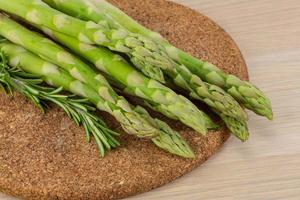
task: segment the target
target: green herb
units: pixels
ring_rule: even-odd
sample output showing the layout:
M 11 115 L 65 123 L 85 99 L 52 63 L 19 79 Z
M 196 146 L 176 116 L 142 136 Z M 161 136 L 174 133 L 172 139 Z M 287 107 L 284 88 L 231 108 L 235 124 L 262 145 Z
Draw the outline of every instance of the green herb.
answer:
M 105 123 L 95 113 L 94 115 L 95 108 L 91 106 L 87 99 L 80 99 L 73 95 L 68 95 L 62 94 L 63 88 L 54 88 L 42 85 L 43 81 L 38 76 L 25 72 L 18 68 L 14 67 L 10 67 L 7 63 L 6 57 L 2 51 L 0 51 L 0 84 L 8 94 L 13 94 L 13 91 L 17 91 L 29 99 L 45 113 L 46 109 L 48 108 L 49 102 L 51 102 L 63 109 L 68 116 L 79 126 L 83 126 L 85 130 L 87 143 L 91 141 L 91 134 L 94 138 L 99 149 L 101 156 L 104 156 L 106 151 L 119 146 L 119 142 L 114 137 L 119 135 L 119 134 L 109 129 Z

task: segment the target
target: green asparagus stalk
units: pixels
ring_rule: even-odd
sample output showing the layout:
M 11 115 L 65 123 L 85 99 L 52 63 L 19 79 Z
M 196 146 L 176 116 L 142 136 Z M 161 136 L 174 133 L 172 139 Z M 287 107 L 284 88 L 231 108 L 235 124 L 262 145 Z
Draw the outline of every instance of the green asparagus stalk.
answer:
M 221 118 L 226 125 L 227 127 L 231 132 L 233 134 L 242 141 L 244 142 L 248 140 L 249 136 L 248 127 L 246 122 L 242 120 L 237 119 L 221 114 L 216 111 L 216 112 Z
M 93 12 L 85 13 L 84 15 L 81 11 L 82 14 L 77 17 L 82 17 L 84 16 L 86 20 L 93 20 L 89 17 L 91 17 L 90 13 L 93 13 L 94 16 L 93 19 L 98 19 L 98 21 L 102 20 L 106 20 L 110 17 L 110 22 L 114 24 L 114 26 L 118 25 L 123 27 L 134 33 L 138 33 L 140 34 L 161 42 L 165 42 L 166 41 L 160 34 L 149 29 L 142 25 L 136 21 L 131 17 L 118 8 L 111 4 L 105 0 L 88 0 L 90 9 L 88 10 L 93 10 Z M 63 5 L 67 5 L 67 1 L 46 0 L 42 0 L 44 1 L 51 5 L 61 6 L 64 7 Z M 71 11 L 71 7 L 64 11 Z M 98 14 L 98 18 L 94 17 Z M 74 0 L 70 0 L 71 2 Z
M 115 27 L 115 23 L 112 18 L 111 24 L 108 20 L 107 22 L 107 20 L 108 16 L 103 16 L 106 14 L 98 12 L 98 8 L 96 6 L 92 1 L 88 0 L 58 0 L 60 1 L 54 0 L 41 0 L 44 2 L 48 4 L 49 6 L 69 15 L 83 20 L 88 21 L 100 22 L 101 26 L 108 28 L 113 27 L 118 28 L 122 27 L 120 25 Z
M 179 120 L 185 124 L 193 128 L 201 133 L 205 133 L 205 126 L 213 123 L 209 118 L 203 115 L 207 115 L 201 111 L 191 102 L 186 98 L 177 94 L 167 87 L 152 79 L 150 79 L 141 74 L 121 57 L 102 47 L 97 47 L 87 44 L 82 43 L 76 39 L 52 30 L 51 36 L 72 50 L 92 63 L 100 70 L 104 72 L 119 82 L 124 86 L 122 88 L 128 93 L 142 98 L 146 100 L 149 105 L 157 111 L 158 111 L 174 119 Z
M 18 68 L 8 66 L 8 62 L 1 47 L 0 52 L 0 85 L 4 88 L 7 93 L 12 95 L 13 91 L 17 91 L 32 101 L 35 105 L 41 109 L 44 114 L 46 110 L 48 102 L 52 102 L 64 110 L 69 117 L 79 126 L 83 126 L 86 134 L 87 143 L 91 141 L 91 135 L 94 137 L 102 158 L 106 152 L 120 145 L 120 143 L 114 137 L 119 135 L 119 134 L 109 129 L 103 120 L 94 114 L 95 108 L 90 105 L 86 99 L 81 99 L 73 96 L 61 94 L 62 87 L 56 89 L 46 86 L 40 85 L 44 82 L 39 76 L 29 73 L 23 71 Z M 1 43 L 0 46 L 5 49 L 9 48 L 7 43 L 5 44 Z M 18 48 L 15 50 L 19 51 L 22 49 Z
M 145 109 L 139 106 L 135 106 L 135 111 L 142 115 L 143 117 L 148 119 L 150 121 L 155 125 L 159 127 L 161 131 L 159 136 L 155 138 L 152 138 L 152 142 L 157 146 L 164 150 L 176 155 L 178 155 L 184 158 L 194 158 L 195 156 L 193 151 L 191 148 L 185 141 L 179 133 L 171 129 L 168 124 L 158 119 L 153 119 Z
M 202 82 L 200 78 L 194 75 L 183 65 L 179 65 L 172 61 L 173 67 L 169 67 L 166 69 L 162 69 L 165 73 L 175 80 L 175 83 L 179 86 L 191 92 L 191 96 L 203 101 L 210 106 L 215 109 L 226 115 L 239 119 L 246 120 L 246 114 L 236 101 L 229 95 L 225 91 L 218 87 L 207 83 Z M 79 0 L 57 1 L 49 0 L 44 1 L 48 3 L 52 6 L 73 16 L 80 17 L 98 22 L 103 21 L 109 23 L 108 20 L 102 20 L 106 17 L 100 14 L 102 13 L 97 12 L 97 8 L 95 8 L 94 4 L 88 1 Z M 120 31 L 122 28 L 120 26 Z
M 203 61 L 188 54 L 172 45 L 158 33 L 152 31 L 143 26 L 126 14 L 106 1 L 107 0 L 101 0 L 96 2 L 95 0 L 90 13 L 94 15 L 93 19 L 87 13 L 84 18 L 92 20 L 97 18 L 95 18 L 96 13 L 95 4 L 98 10 L 98 20 L 106 20 L 110 22 L 109 24 L 113 24 L 112 20 L 115 21 L 114 26 L 121 25 L 130 31 L 152 39 L 163 45 L 167 51 L 169 56 L 176 61 L 184 65 L 193 73 L 199 76 L 204 81 L 218 86 L 223 88 L 236 99 L 246 107 L 251 110 L 260 115 L 267 117 L 268 119 L 272 119 L 273 115 L 270 101 L 263 92 L 249 82 L 241 80 L 236 76 L 226 73 L 211 63 Z M 56 1 L 60 6 L 63 1 Z M 46 0 L 49 2 L 53 0 Z
M 119 121 L 126 132 L 137 135 L 140 137 L 153 137 L 158 135 L 159 131 L 151 125 L 132 109 L 131 105 L 126 100 L 126 99 L 116 94 L 104 77 L 100 74 L 98 74 L 82 61 L 71 54 L 55 43 L 48 39 L 23 27 L 6 16 L 0 14 L 0 34 L 12 42 L 21 46 L 61 67 L 68 71 L 74 78 L 84 83 L 86 83 L 95 90 L 98 91 L 98 94 L 105 103 L 101 109 L 110 113 Z
M 49 84 L 59 87 L 89 99 L 93 103 L 101 110 L 105 106 L 103 101 L 92 88 L 85 84 L 78 81 L 71 77 L 68 73 L 52 64 L 29 52 L 23 48 L 17 45 L 8 42 L 0 43 L 0 48 L 8 57 L 10 66 L 19 67 L 25 71 L 39 76 Z M 161 121 L 157 119 L 153 119 L 144 109 L 138 106 L 138 107 L 133 108 L 141 117 L 148 121 L 153 127 L 157 127 L 159 130 L 159 136 L 152 138 L 153 143 L 157 146 L 169 152 L 182 157 L 187 158 L 193 158 L 194 154 L 190 147 L 179 134 L 171 129 L 168 125 Z M 90 124 L 93 122 L 88 119 L 90 118 L 85 118 L 86 122 Z M 113 140 L 110 136 L 108 139 Z M 56 102 L 56 103 L 60 105 L 60 102 Z

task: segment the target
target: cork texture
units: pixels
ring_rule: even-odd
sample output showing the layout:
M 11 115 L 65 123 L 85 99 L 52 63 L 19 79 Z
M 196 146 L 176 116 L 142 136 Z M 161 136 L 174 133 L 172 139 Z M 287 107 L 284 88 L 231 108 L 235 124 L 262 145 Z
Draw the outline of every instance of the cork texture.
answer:
M 84 133 L 83 129 L 77 127 L 62 111 L 54 106 L 45 116 L 28 101 L 17 94 L 13 97 L 8 97 L 0 91 L 0 191 L 26 199 L 41 200 L 45 199 L 74 200 L 107 200 L 123 198 L 150 190 L 165 184 L 187 173 L 202 163 L 215 153 L 227 139 L 229 135 L 226 129 L 209 133 L 207 137 L 200 136 L 190 129 L 180 123 L 163 118 L 175 129 L 180 131 L 196 152 L 196 160 L 185 160 L 161 151 L 148 141 L 124 135 L 120 139 L 122 143 L 121 147 L 107 154 L 106 158 L 100 158 L 95 143 L 85 143 Z M 241 79 L 248 79 L 246 65 L 238 48 L 225 31 L 208 18 L 188 8 L 162 0 L 114 0 L 110 1 L 148 27 L 161 33 L 175 45 L 196 56 L 214 63 L 231 73 L 238 75 Z M 117 122 L 110 116 L 104 113 L 98 113 L 117 131 L 122 131 Z

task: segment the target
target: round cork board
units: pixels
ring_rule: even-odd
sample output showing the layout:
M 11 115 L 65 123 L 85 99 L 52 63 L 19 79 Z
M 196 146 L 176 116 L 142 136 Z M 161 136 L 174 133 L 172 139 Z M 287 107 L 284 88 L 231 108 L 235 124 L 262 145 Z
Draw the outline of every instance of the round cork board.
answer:
M 185 160 L 161 151 L 150 142 L 125 135 L 121 137 L 122 146 L 111 152 L 104 158 L 100 158 L 96 147 L 94 143 L 89 144 L 85 143 L 83 130 L 75 126 L 62 111 L 54 107 L 46 115 L 42 115 L 38 109 L 19 95 L 8 97 L 0 91 L 0 191 L 26 199 L 42 199 L 103 200 L 118 199 L 145 192 L 169 182 L 187 173 L 202 163 L 215 153 L 227 139 L 229 135 L 226 129 L 209 133 L 207 137 L 197 135 L 190 129 L 178 122 L 168 120 L 164 118 L 173 128 L 181 132 L 194 149 L 197 155 L 195 160 Z M 115 4 L 142 23 L 152 29 L 161 33 L 175 45 L 196 56 L 214 63 L 231 73 L 238 75 L 241 79 L 248 79 L 246 65 L 238 48 L 228 34 L 221 28 L 208 18 L 188 8 L 162 0 L 110 0 Z M 115 130 L 122 131 L 117 123 L 108 115 L 101 113 Z

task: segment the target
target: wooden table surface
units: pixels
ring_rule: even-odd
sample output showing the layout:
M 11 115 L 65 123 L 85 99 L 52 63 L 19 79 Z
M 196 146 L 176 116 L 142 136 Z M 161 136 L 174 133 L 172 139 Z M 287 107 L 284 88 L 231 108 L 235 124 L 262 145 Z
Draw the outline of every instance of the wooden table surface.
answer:
M 174 0 L 177 2 L 195 9 L 213 19 L 227 31 L 235 40 L 241 49 L 249 68 L 251 81 L 264 90 L 273 102 L 275 116 L 272 123 L 251 113 L 249 123 L 251 134 L 250 140 L 243 144 L 232 136 L 223 148 L 203 165 L 189 174 L 168 185 L 144 194 L 127 199 L 130 200 L 234 200 L 300 200 L 300 194 L 300 0 L 212 0 Z M 14 200 L 15 198 L 8 197 L 0 194 L 0 200 Z

